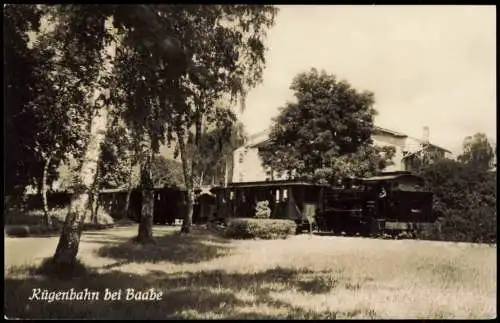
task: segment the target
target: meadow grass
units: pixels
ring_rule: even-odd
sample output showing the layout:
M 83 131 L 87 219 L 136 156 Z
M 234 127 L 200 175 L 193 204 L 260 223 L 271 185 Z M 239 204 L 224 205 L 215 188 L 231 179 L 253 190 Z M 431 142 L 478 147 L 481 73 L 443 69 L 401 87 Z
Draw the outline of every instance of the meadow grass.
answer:
M 404 240 L 397 241 L 359 238 L 299 235 L 283 240 L 227 240 L 205 230 L 194 230 L 190 236 L 177 235 L 179 228 L 155 227 L 156 245 L 141 246 L 132 242 L 137 230 L 135 226 L 118 228 L 100 232 L 84 233 L 79 253 L 80 269 L 71 278 L 49 275 L 43 270 L 47 265 L 37 263 L 30 267 L 11 267 L 6 271 L 5 286 L 5 309 L 8 317 L 28 318 L 155 319 L 253 319 L 411 318 L 496 318 L 496 246 L 475 244 Z M 139 290 L 155 289 L 164 292 L 160 301 L 105 301 L 101 299 L 93 301 L 28 301 L 34 287 L 52 291 L 71 289 L 100 291 L 102 297 L 105 288 L 124 291 L 128 288 Z

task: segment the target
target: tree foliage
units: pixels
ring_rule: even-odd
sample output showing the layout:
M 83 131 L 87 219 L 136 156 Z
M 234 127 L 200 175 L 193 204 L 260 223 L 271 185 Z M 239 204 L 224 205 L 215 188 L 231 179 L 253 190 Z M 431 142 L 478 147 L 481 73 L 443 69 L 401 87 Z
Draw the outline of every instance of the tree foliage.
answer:
M 450 159 L 446 159 L 424 167 L 419 173 L 423 176 L 429 189 L 434 195 L 433 211 L 441 219 L 443 239 L 457 241 L 482 242 L 496 242 L 496 174 L 477 167 L 473 164 L 464 164 Z
M 30 136 L 29 127 L 25 127 L 23 121 L 23 115 L 35 94 L 34 87 L 37 82 L 34 66 L 36 66 L 34 54 L 28 47 L 29 38 L 27 32 L 35 32 L 39 30 L 41 13 L 35 5 L 29 4 L 14 5 L 6 4 L 3 11 L 4 41 L 4 100 L 5 154 L 4 161 L 6 169 L 4 182 L 6 193 L 22 192 L 31 181 L 30 169 L 36 162 L 29 145 L 22 144 L 23 140 Z
M 182 171 L 182 164 L 178 161 L 166 158 L 160 155 L 156 155 L 153 161 L 152 175 L 154 186 L 157 187 L 171 186 L 184 187 L 184 179 Z
M 106 138 L 101 148 L 100 169 L 101 178 L 100 183 L 100 188 L 123 188 L 130 184 L 133 187 L 139 187 L 139 182 L 136 169 L 140 162 L 139 142 L 138 141 L 124 123 L 120 116 L 114 116 L 110 123 Z
M 226 170 L 232 166 L 232 161 L 233 151 L 244 143 L 244 133 L 243 124 L 234 122 L 232 117 L 226 124 L 219 125 L 215 124 L 205 132 L 201 136 L 198 153 L 198 157 L 195 161 L 194 169 L 197 182 L 202 185 L 211 183 L 218 184 L 224 183 Z M 228 112 L 232 114 L 229 110 Z
M 17 125 L 11 125 L 9 130 L 10 138 L 32 140 L 27 142 L 26 146 L 42 155 L 56 153 L 66 157 L 62 151 L 67 148 L 72 152 L 81 148 L 81 155 L 76 157 L 77 165 L 73 186 L 74 193 L 64 228 L 54 259 L 56 263 L 72 264 L 78 251 L 82 220 L 95 192 L 99 171 L 103 171 L 105 180 L 118 186 L 125 157 L 131 167 L 137 161 L 141 166 L 141 187 L 143 191 L 143 204 L 139 238 L 152 238 L 153 188 L 152 166 L 160 145 L 176 140 L 182 157 L 184 181 L 188 191 L 193 192 L 193 166 L 204 122 L 227 129 L 234 119 L 227 109 L 219 109 L 215 103 L 225 96 L 243 97 L 248 89 L 261 81 L 265 49 L 264 42 L 266 30 L 273 25 L 276 10 L 273 6 L 221 5 L 206 6 L 198 5 L 84 5 L 72 4 L 57 6 L 9 6 L 8 26 L 11 39 L 10 48 L 16 53 L 3 62 L 12 70 L 8 79 L 9 98 L 21 98 L 11 106 L 12 115 L 25 112 L 32 116 L 36 126 L 16 137 Z M 38 38 L 34 54 L 29 50 L 25 33 L 38 23 L 40 16 L 36 11 L 40 8 L 52 29 Z M 123 120 L 132 141 L 122 146 L 120 132 L 113 120 Z M 26 65 L 26 76 L 19 78 L 12 72 L 15 65 Z M 192 199 L 190 199 L 188 216 L 184 227 L 188 229 L 192 213 Z M 27 168 L 12 159 L 17 174 Z M 21 149 L 17 155 L 25 158 L 25 152 Z M 27 115 L 21 115 L 17 120 L 24 120 Z
M 485 169 L 489 169 L 492 161 L 495 155 L 493 148 L 484 133 L 477 133 L 472 136 L 469 136 L 464 139 L 463 146 L 463 153 L 458 156 L 458 160 L 463 163 L 471 164 L 473 166 L 477 168 Z
M 173 108 L 172 126 L 167 129 L 169 139 L 175 138 L 182 162 L 186 188 L 188 192 L 188 211 L 181 231 L 189 232 L 193 209 L 194 193 L 195 167 L 204 122 L 210 124 L 214 122 L 231 123 L 234 119 L 227 110 L 219 108 L 216 103 L 229 95 L 232 101 L 245 95 L 246 91 L 260 82 L 265 61 L 265 41 L 267 29 L 273 25 L 277 9 L 272 6 L 229 5 L 225 6 L 213 5 L 215 6 L 189 6 L 185 12 L 188 18 L 181 40 L 191 60 L 188 73 L 177 81 L 170 103 Z
M 289 102 L 281 109 L 278 117 L 274 119 L 270 134 L 270 141 L 261 147 L 260 152 L 264 165 L 279 173 L 287 172 L 290 177 L 293 171 L 296 176 L 313 180 L 322 180 L 352 176 L 362 176 L 381 170 L 390 163 L 395 151 L 389 147 L 376 147 L 372 145 L 371 135 L 373 127 L 373 118 L 377 111 L 373 108 L 374 96 L 372 92 L 360 92 L 356 90 L 346 81 L 338 81 L 335 76 L 313 68 L 309 71 L 298 75 L 294 78 L 290 87 L 295 93 L 296 102 Z

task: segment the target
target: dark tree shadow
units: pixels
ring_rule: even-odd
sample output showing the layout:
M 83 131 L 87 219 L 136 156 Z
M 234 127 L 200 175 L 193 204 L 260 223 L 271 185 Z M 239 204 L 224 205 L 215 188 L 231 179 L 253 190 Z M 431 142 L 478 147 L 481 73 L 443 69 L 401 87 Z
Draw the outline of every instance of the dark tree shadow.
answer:
M 172 231 L 154 236 L 155 245 L 148 245 L 144 246 L 136 243 L 135 238 L 106 238 L 91 237 L 85 241 L 103 243 L 105 245 L 96 251 L 97 256 L 115 259 L 120 263 L 133 262 L 137 263 L 150 262 L 154 263 L 164 261 L 180 264 L 185 263 L 196 263 L 211 260 L 226 255 L 230 248 L 230 241 L 203 230 L 194 230 L 188 235 L 180 235 Z
M 6 273 L 4 295 L 5 312 L 8 317 L 30 319 L 252 319 L 326 319 L 354 317 L 358 315 L 376 317 L 376 313 L 370 310 L 349 312 L 313 311 L 276 299 L 275 294 L 294 290 L 304 293 L 317 294 L 328 293 L 340 285 L 352 289 L 360 288 L 363 282 L 352 282 L 344 276 L 341 268 L 334 268 L 321 272 L 304 269 L 278 267 L 254 273 L 229 272 L 223 269 L 212 270 L 184 271 L 169 273 L 153 269 L 144 274 L 131 274 L 112 269 L 128 263 L 141 263 L 165 261 L 181 264 L 189 264 L 207 261 L 226 255 L 231 249 L 230 241 L 205 230 L 195 230 L 189 235 L 179 235 L 171 229 L 160 229 L 155 232 L 156 244 L 145 246 L 135 243 L 129 234 L 97 232 L 85 233 L 85 241 L 104 244 L 95 251 L 96 256 L 112 258 L 116 263 L 98 268 L 89 268 L 80 263 L 69 273 L 50 266 L 50 261 L 44 261 L 40 267 L 27 267 L 11 270 Z M 99 292 L 100 299 L 95 300 L 29 300 L 37 290 L 50 292 L 81 291 Z M 127 300 L 127 290 L 144 291 L 152 289 L 163 292 L 161 300 L 148 301 L 142 300 Z M 103 300 L 107 291 L 121 291 L 121 300 Z M 257 312 L 260 306 L 273 309 L 264 313 Z
M 331 319 L 342 317 L 352 317 L 362 314 L 375 318 L 376 313 L 372 311 L 365 312 L 357 311 L 342 313 L 327 311 L 311 311 L 273 298 L 271 292 L 278 292 L 292 288 L 305 288 L 299 277 L 312 272 L 279 267 L 256 273 L 228 273 L 223 270 L 216 270 L 187 273 L 168 274 L 158 271 L 152 271 L 145 275 L 135 275 L 116 271 L 100 274 L 90 269 L 76 275 L 70 280 L 61 280 L 53 276 L 34 275 L 37 271 L 32 269 L 29 278 L 17 278 L 13 276 L 5 279 L 4 305 L 6 315 L 11 318 L 36 319 L 200 319 L 208 318 L 237 319 Z M 61 291 L 70 291 L 72 287 L 77 292 L 87 290 L 91 292 L 99 292 L 99 300 L 77 300 L 67 301 L 29 300 L 34 290 Z M 148 301 L 127 300 L 127 288 L 145 292 L 151 288 L 163 292 L 161 300 Z M 106 290 L 111 291 L 121 291 L 121 300 L 103 300 Z M 275 314 L 259 313 L 253 309 L 261 305 L 278 309 Z M 254 296 L 251 301 L 237 296 L 241 290 Z M 252 311 L 241 311 L 246 307 L 250 307 Z

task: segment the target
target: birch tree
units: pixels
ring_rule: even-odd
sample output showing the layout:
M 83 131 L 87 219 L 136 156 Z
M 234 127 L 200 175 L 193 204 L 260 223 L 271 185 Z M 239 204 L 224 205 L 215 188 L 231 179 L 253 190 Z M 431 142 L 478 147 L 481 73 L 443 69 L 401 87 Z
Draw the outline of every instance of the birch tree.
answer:
M 265 41 L 268 29 L 273 26 L 277 9 L 271 6 L 234 5 L 214 6 L 191 6 L 188 19 L 190 27 L 181 40 L 186 47 L 191 59 L 191 67 L 187 75 L 178 81 L 178 90 L 173 92 L 175 99 L 173 118 L 169 133 L 173 134 L 181 158 L 187 194 L 187 209 L 181 230 L 182 233 L 189 233 L 191 228 L 195 193 L 194 195 L 195 175 L 194 166 L 197 159 L 204 122 L 210 123 L 215 120 L 231 122 L 230 114 L 223 109 L 217 109 L 216 103 L 229 94 L 232 104 L 246 95 L 249 89 L 261 82 L 263 69 L 265 64 Z
M 113 18 L 107 16 L 96 17 L 98 27 L 101 22 L 104 37 L 99 40 L 103 43 L 95 47 L 99 53 L 101 65 L 95 81 L 90 104 L 93 108 L 89 111 L 90 119 L 89 136 L 84 155 L 81 161 L 79 172 L 76 174 L 74 192 L 72 196 L 68 213 L 65 221 L 60 239 L 53 258 L 54 264 L 63 265 L 72 265 L 76 259 L 81 235 L 82 227 L 89 205 L 89 199 L 95 174 L 98 168 L 101 146 L 105 138 L 108 114 L 107 106 L 109 102 L 110 94 L 109 84 L 113 67 L 117 44 L 107 35 L 112 35 L 116 33 L 113 29 Z
M 172 103 L 168 94 L 172 92 L 172 86 L 179 77 L 187 71 L 189 62 L 182 45 L 179 41 L 179 35 L 185 30 L 177 26 L 187 26 L 184 22 L 187 13 L 179 6 L 160 5 L 156 6 L 137 6 L 142 18 L 139 22 L 134 20 L 124 21 L 126 32 L 123 49 L 119 53 L 117 76 L 120 86 L 114 99 L 122 106 L 122 117 L 127 123 L 132 135 L 138 142 L 138 148 L 137 153 L 140 164 L 140 186 L 142 193 L 142 200 L 141 219 L 138 231 L 137 242 L 142 243 L 154 243 L 152 232 L 154 201 L 152 172 L 154 155 L 158 153 L 160 145 L 167 142 L 167 126 L 171 119 Z

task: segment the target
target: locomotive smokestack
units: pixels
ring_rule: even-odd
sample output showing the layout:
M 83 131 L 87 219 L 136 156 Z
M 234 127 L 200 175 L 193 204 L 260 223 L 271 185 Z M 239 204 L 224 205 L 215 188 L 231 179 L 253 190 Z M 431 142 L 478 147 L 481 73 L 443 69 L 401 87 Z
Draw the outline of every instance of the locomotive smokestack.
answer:
M 423 135 L 422 139 L 425 144 L 428 144 L 429 142 L 429 127 L 425 126 L 424 128 L 423 126 Z

